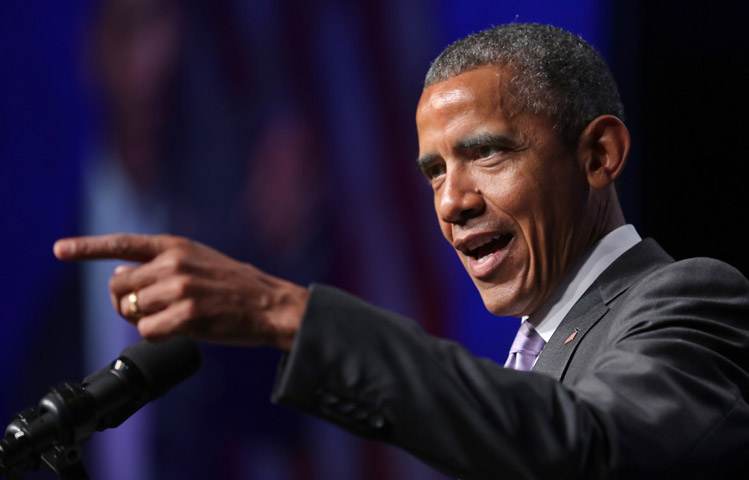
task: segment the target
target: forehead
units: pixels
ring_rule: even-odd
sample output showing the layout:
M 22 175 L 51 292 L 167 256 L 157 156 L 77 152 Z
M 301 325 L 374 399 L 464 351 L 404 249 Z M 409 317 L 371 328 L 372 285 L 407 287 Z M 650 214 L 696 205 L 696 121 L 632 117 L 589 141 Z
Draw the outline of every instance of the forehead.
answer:
M 501 103 L 502 99 L 510 96 L 506 93 L 509 74 L 504 67 L 493 66 L 484 66 L 458 75 L 441 82 L 431 85 L 424 89 L 417 110 L 417 116 L 427 114 L 449 111 L 464 108 L 474 103 L 489 104 Z
M 523 110 L 515 96 L 511 94 L 508 87 L 511 73 L 507 68 L 495 66 L 485 66 L 461 74 L 425 88 L 417 107 L 416 118 L 420 141 L 425 140 L 424 136 L 439 135 L 449 135 L 458 131 L 469 131 L 473 129 L 491 128 L 490 125 L 509 129 L 512 119 L 521 114 Z

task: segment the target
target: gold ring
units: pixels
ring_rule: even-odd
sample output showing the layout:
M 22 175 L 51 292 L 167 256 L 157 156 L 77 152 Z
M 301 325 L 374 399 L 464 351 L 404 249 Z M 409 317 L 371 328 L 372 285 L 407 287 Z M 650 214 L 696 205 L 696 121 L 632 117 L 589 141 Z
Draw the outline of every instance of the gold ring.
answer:
M 140 316 L 141 313 L 138 307 L 137 301 L 138 301 L 137 295 L 135 292 L 131 292 L 128 296 L 129 308 L 130 312 L 135 316 Z

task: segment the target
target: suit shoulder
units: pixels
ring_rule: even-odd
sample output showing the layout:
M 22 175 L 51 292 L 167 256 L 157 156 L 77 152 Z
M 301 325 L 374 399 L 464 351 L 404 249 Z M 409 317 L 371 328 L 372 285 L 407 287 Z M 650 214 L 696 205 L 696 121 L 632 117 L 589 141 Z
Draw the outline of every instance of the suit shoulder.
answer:
M 681 293 L 695 297 L 715 296 L 719 297 L 730 296 L 742 296 L 749 300 L 749 281 L 738 269 L 722 261 L 705 257 L 699 257 L 681 260 L 663 265 L 650 272 L 633 285 L 632 289 L 636 291 L 658 291 L 665 290 L 677 294 Z
M 710 331 L 718 324 L 742 332 L 741 336 L 749 338 L 749 281 L 735 268 L 725 262 L 708 258 L 692 258 L 662 265 L 647 273 L 637 281 L 622 295 L 609 305 L 619 320 L 612 325 L 611 335 L 618 338 L 626 337 L 642 329 L 674 327 L 680 336 L 686 327 L 693 332 L 697 330 Z M 746 340 L 742 340 L 742 345 L 749 345 Z M 726 332 L 722 333 L 727 337 L 732 337 Z

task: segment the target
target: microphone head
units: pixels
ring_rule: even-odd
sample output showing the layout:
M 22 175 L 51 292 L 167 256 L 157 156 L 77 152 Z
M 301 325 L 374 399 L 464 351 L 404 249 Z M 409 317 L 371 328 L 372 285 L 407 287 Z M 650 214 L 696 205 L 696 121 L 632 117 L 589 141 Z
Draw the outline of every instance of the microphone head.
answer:
M 200 350 L 195 341 L 182 337 L 174 337 L 164 342 L 152 343 L 146 340 L 142 340 L 124 349 L 121 353 L 119 360 L 126 361 L 136 368 L 143 377 L 150 401 L 158 397 L 195 373 L 201 367 L 201 357 Z

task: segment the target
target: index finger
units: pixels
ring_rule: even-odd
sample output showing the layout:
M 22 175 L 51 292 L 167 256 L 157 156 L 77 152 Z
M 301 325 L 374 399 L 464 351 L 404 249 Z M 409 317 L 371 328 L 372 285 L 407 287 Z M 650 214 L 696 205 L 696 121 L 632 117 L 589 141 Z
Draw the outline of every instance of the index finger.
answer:
M 55 242 L 53 249 L 55 256 L 62 260 L 116 259 L 140 262 L 147 262 L 175 244 L 179 239 L 166 235 L 143 235 L 118 233 L 98 236 L 86 236 L 61 239 Z

